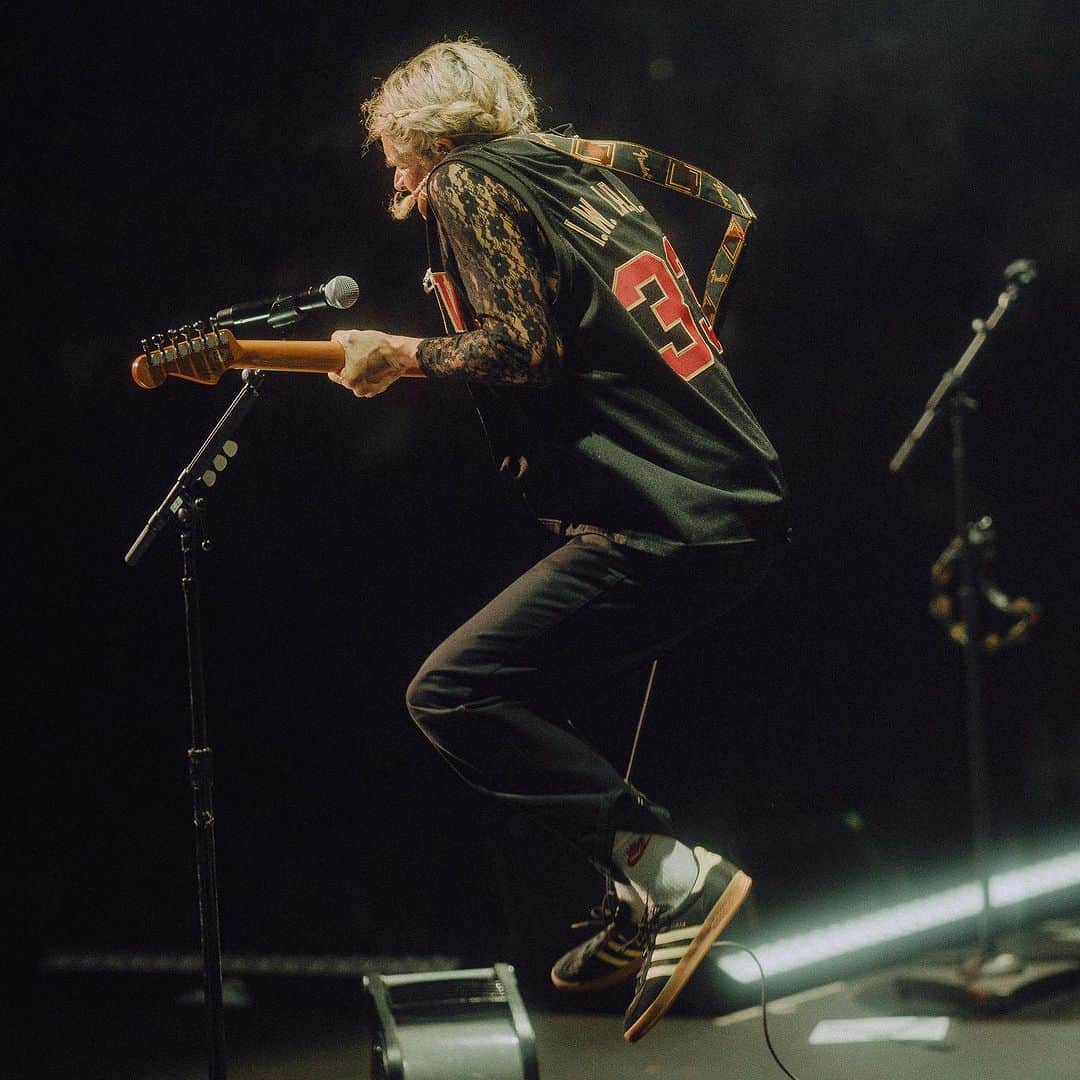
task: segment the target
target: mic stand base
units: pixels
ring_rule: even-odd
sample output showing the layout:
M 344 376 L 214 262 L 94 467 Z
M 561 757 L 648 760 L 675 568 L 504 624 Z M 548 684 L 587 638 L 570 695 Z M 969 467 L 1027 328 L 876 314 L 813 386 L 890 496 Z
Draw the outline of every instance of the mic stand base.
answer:
M 965 962 L 931 961 L 900 973 L 896 979 L 897 990 L 903 998 L 938 1002 L 955 1007 L 969 1015 L 991 1016 L 1006 1013 L 1038 999 L 1052 996 L 1080 982 L 1080 960 L 1063 957 L 1055 959 L 1036 956 L 1026 960 L 1011 952 L 1002 952 L 987 956 L 977 952 Z

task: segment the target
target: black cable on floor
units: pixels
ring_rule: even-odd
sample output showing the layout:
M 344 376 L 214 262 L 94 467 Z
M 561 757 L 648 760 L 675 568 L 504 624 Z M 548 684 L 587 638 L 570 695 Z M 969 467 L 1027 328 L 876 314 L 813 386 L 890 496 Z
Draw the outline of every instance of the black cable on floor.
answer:
M 769 1051 L 776 1063 L 786 1076 L 793 1080 L 799 1080 L 783 1063 L 773 1047 L 768 1030 L 767 1015 L 767 1003 L 766 980 L 764 970 L 760 962 L 752 950 L 748 947 L 739 943 L 728 940 L 723 940 L 715 943 L 714 947 L 725 947 L 737 949 L 748 954 L 758 968 L 761 993 L 762 1022 L 765 1041 Z

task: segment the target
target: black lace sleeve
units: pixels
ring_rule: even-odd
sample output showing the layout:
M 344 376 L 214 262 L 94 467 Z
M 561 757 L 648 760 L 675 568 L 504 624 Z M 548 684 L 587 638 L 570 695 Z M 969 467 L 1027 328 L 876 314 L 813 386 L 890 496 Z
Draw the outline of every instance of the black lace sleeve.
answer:
M 417 359 L 425 374 L 435 377 L 461 377 L 478 381 L 515 385 L 546 386 L 562 356 L 562 344 L 550 310 L 557 279 L 542 263 L 553 263 L 535 220 L 519 197 L 484 172 L 460 162 L 451 162 L 435 171 L 429 186 L 429 198 L 437 216 L 441 235 L 452 252 L 480 329 L 450 336 L 425 339 L 418 348 Z

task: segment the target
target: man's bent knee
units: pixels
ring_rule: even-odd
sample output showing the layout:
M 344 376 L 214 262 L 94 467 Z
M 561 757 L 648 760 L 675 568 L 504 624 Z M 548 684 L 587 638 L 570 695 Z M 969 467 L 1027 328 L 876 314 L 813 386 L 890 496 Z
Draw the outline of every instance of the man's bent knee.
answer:
M 411 681 L 406 691 L 405 702 L 409 713 L 414 722 L 423 728 L 434 717 L 443 715 L 467 702 L 472 694 L 465 682 L 437 660 L 434 653 L 421 667 Z

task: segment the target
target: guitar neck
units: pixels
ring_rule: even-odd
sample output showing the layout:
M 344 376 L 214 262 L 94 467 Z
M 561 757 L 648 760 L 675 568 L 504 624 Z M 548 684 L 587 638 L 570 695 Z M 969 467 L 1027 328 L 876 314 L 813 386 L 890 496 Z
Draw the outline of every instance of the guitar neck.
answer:
M 156 340 L 157 347 L 137 357 L 132 364 L 132 377 L 141 388 L 150 389 L 163 385 L 168 375 L 214 386 L 227 369 L 235 368 L 259 369 L 288 372 L 332 372 L 341 370 L 345 362 L 344 347 L 332 341 L 237 340 L 229 329 Z
M 256 340 L 235 340 L 227 367 L 293 372 L 337 372 L 344 366 L 345 356 L 343 347 L 335 341 Z

